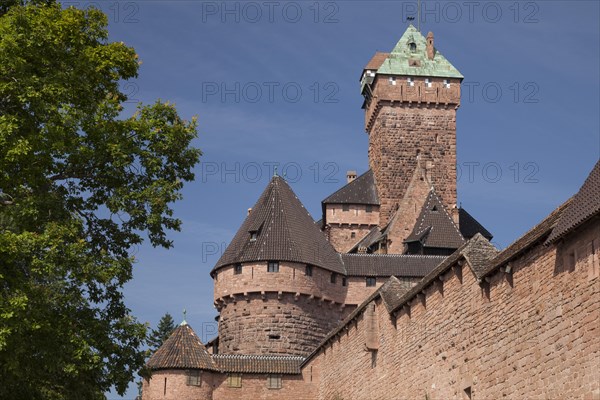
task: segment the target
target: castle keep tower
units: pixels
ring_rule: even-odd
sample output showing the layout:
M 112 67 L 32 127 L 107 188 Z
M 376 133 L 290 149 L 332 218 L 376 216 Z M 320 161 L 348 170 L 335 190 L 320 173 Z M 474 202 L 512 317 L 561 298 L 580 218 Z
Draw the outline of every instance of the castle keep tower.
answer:
M 434 48 L 434 38 L 431 32 L 425 37 L 411 24 L 390 54 L 377 52 L 364 69 L 361 81 L 361 92 L 364 97 L 365 127 L 369 137 L 369 164 L 373 172 L 380 202 L 380 227 L 385 227 L 394 219 L 395 231 L 390 233 L 390 252 L 402 252 L 404 241 L 412 230 L 427 194 L 424 190 L 434 187 L 443 204 L 457 223 L 456 194 L 456 111 L 460 104 L 460 86 L 463 76 Z M 417 188 L 414 194 L 408 189 Z M 415 182 L 425 182 L 419 187 Z
M 219 313 L 219 352 L 223 354 L 272 354 L 305 355 L 314 349 L 325 335 L 342 320 L 347 289 L 344 267 L 341 259 L 283 178 L 274 176 L 264 191 L 211 273 L 215 286 L 214 293 L 215 305 Z

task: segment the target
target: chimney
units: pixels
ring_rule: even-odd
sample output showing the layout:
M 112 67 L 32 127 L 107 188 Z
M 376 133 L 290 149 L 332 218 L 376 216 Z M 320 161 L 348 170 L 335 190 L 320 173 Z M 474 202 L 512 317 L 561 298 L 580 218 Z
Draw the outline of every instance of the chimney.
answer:
M 355 171 L 347 171 L 347 183 L 349 183 L 356 179 L 357 177 L 357 172 Z
M 432 32 L 430 31 L 427 36 L 426 40 L 427 42 L 426 44 L 427 56 L 429 60 L 433 60 L 435 52 L 434 47 L 434 37 Z

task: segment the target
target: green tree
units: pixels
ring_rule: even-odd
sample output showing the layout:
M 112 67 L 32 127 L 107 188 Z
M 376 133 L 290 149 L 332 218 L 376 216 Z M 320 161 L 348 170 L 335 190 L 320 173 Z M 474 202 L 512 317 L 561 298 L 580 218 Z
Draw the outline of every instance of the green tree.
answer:
M 148 343 L 152 352 L 155 352 L 164 342 L 171 334 L 176 328 L 174 321 L 171 315 L 167 312 L 160 320 L 156 330 L 153 329 L 148 339 Z
M 129 252 L 147 236 L 151 245 L 169 248 L 168 231 L 180 229 L 180 221 L 174 217 L 171 204 L 180 198 L 184 182 L 194 180 L 193 170 L 201 152 L 190 143 L 197 135 L 196 120 L 184 121 L 173 105 L 159 100 L 150 105 L 139 104 L 133 116 L 123 116 L 123 103 L 128 99 L 119 89 L 119 83 L 136 77 L 140 63 L 134 49 L 122 43 L 108 42 L 107 17 L 98 10 L 63 9 L 51 1 L 8 0 L 0 9 L 0 390 L 0 399 L 100 399 L 112 386 L 122 395 L 144 362 L 143 348 L 147 328 L 133 317 L 123 302 L 122 287 L 132 276 L 133 258 Z

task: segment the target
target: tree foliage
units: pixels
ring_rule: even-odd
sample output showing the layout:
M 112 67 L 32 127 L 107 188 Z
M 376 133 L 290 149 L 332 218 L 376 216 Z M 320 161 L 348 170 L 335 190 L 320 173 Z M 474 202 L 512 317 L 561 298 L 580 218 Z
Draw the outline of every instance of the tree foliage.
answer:
M 160 320 L 158 324 L 157 329 L 153 329 L 149 336 L 148 341 L 150 348 L 151 352 L 155 352 L 168 338 L 176 328 L 174 321 L 171 315 L 167 312 Z
M 153 246 L 171 247 L 166 232 L 180 229 L 180 221 L 174 217 L 171 204 L 181 198 L 182 182 L 194 180 L 193 169 L 201 153 L 190 144 L 196 136 L 196 121 L 183 121 L 172 104 L 158 101 L 151 105 L 138 105 L 135 115 L 123 117 L 123 103 L 128 99 L 119 89 L 119 82 L 137 77 L 139 63 L 135 50 L 122 43 L 108 42 L 107 17 L 98 10 L 63 9 L 51 1 L 8 0 L 0 9 L 0 380 L 0 398 L 27 399 L 96 399 L 113 386 L 122 394 L 135 373 L 143 364 L 146 327 L 135 320 L 123 302 L 122 287 L 132 276 L 131 248 L 142 243 L 145 233 Z

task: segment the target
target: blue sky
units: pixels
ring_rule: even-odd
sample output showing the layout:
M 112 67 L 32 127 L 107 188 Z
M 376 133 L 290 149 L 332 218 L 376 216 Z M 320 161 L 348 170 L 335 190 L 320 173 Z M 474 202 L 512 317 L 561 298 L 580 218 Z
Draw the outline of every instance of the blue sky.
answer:
M 205 153 L 196 171 L 196 181 L 184 187 L 184 200 L 175 205 L 176 215 L 183 220 L 182 232 L 170 234 L 176 246 L 168 251 L 144 245 L 134 250 L 137 258 L 133 280 L 125 287 L 125 301 L 139 319 L 154 326 L 166 311 L 181 321 L 183 308 L 187 309 L 187 319 L 203 340 L 214 336 L 216 311 L 212 306 L 212 281 L 208 275 L 221 250 L 230 240 L 271 177 L 274 163 L 286 173 L 293 189 L 316 220 L 320 216 L 320 201 L 343 184 L 346 170 L 353 169 L 362 173 L 368 168 L 367 145 L 358 79 L 363 68 L 375 51 L 390 51 L 407 27 L 406 16 L 412 16 L 418 2 L 382 1 L 211 2 L 207 1 L 102 1 L 94 3 L 109 15 L 111 39 L 135 47 L 142 61 L 139 78 L 123 89 L 134 99 L 148 104 L 158 98 L 174 102 L 184 118 L 199 117 L 199 137 L 195 143 Z M 600 155 L 599 86 L 600 11 L 598 1 L 541 1 L 422 2 L 421 31 L 434 31 L 436 48 L 465 76 L 462 103 L 457 116 L 458 197 L 463 206 L 495 235 L 494 244 L 503 249 L 576 192 Z M 88 7 L 91 2 L 79 2 L 79 7 Z M 125 398 L 135 397 L 132 389 Z

